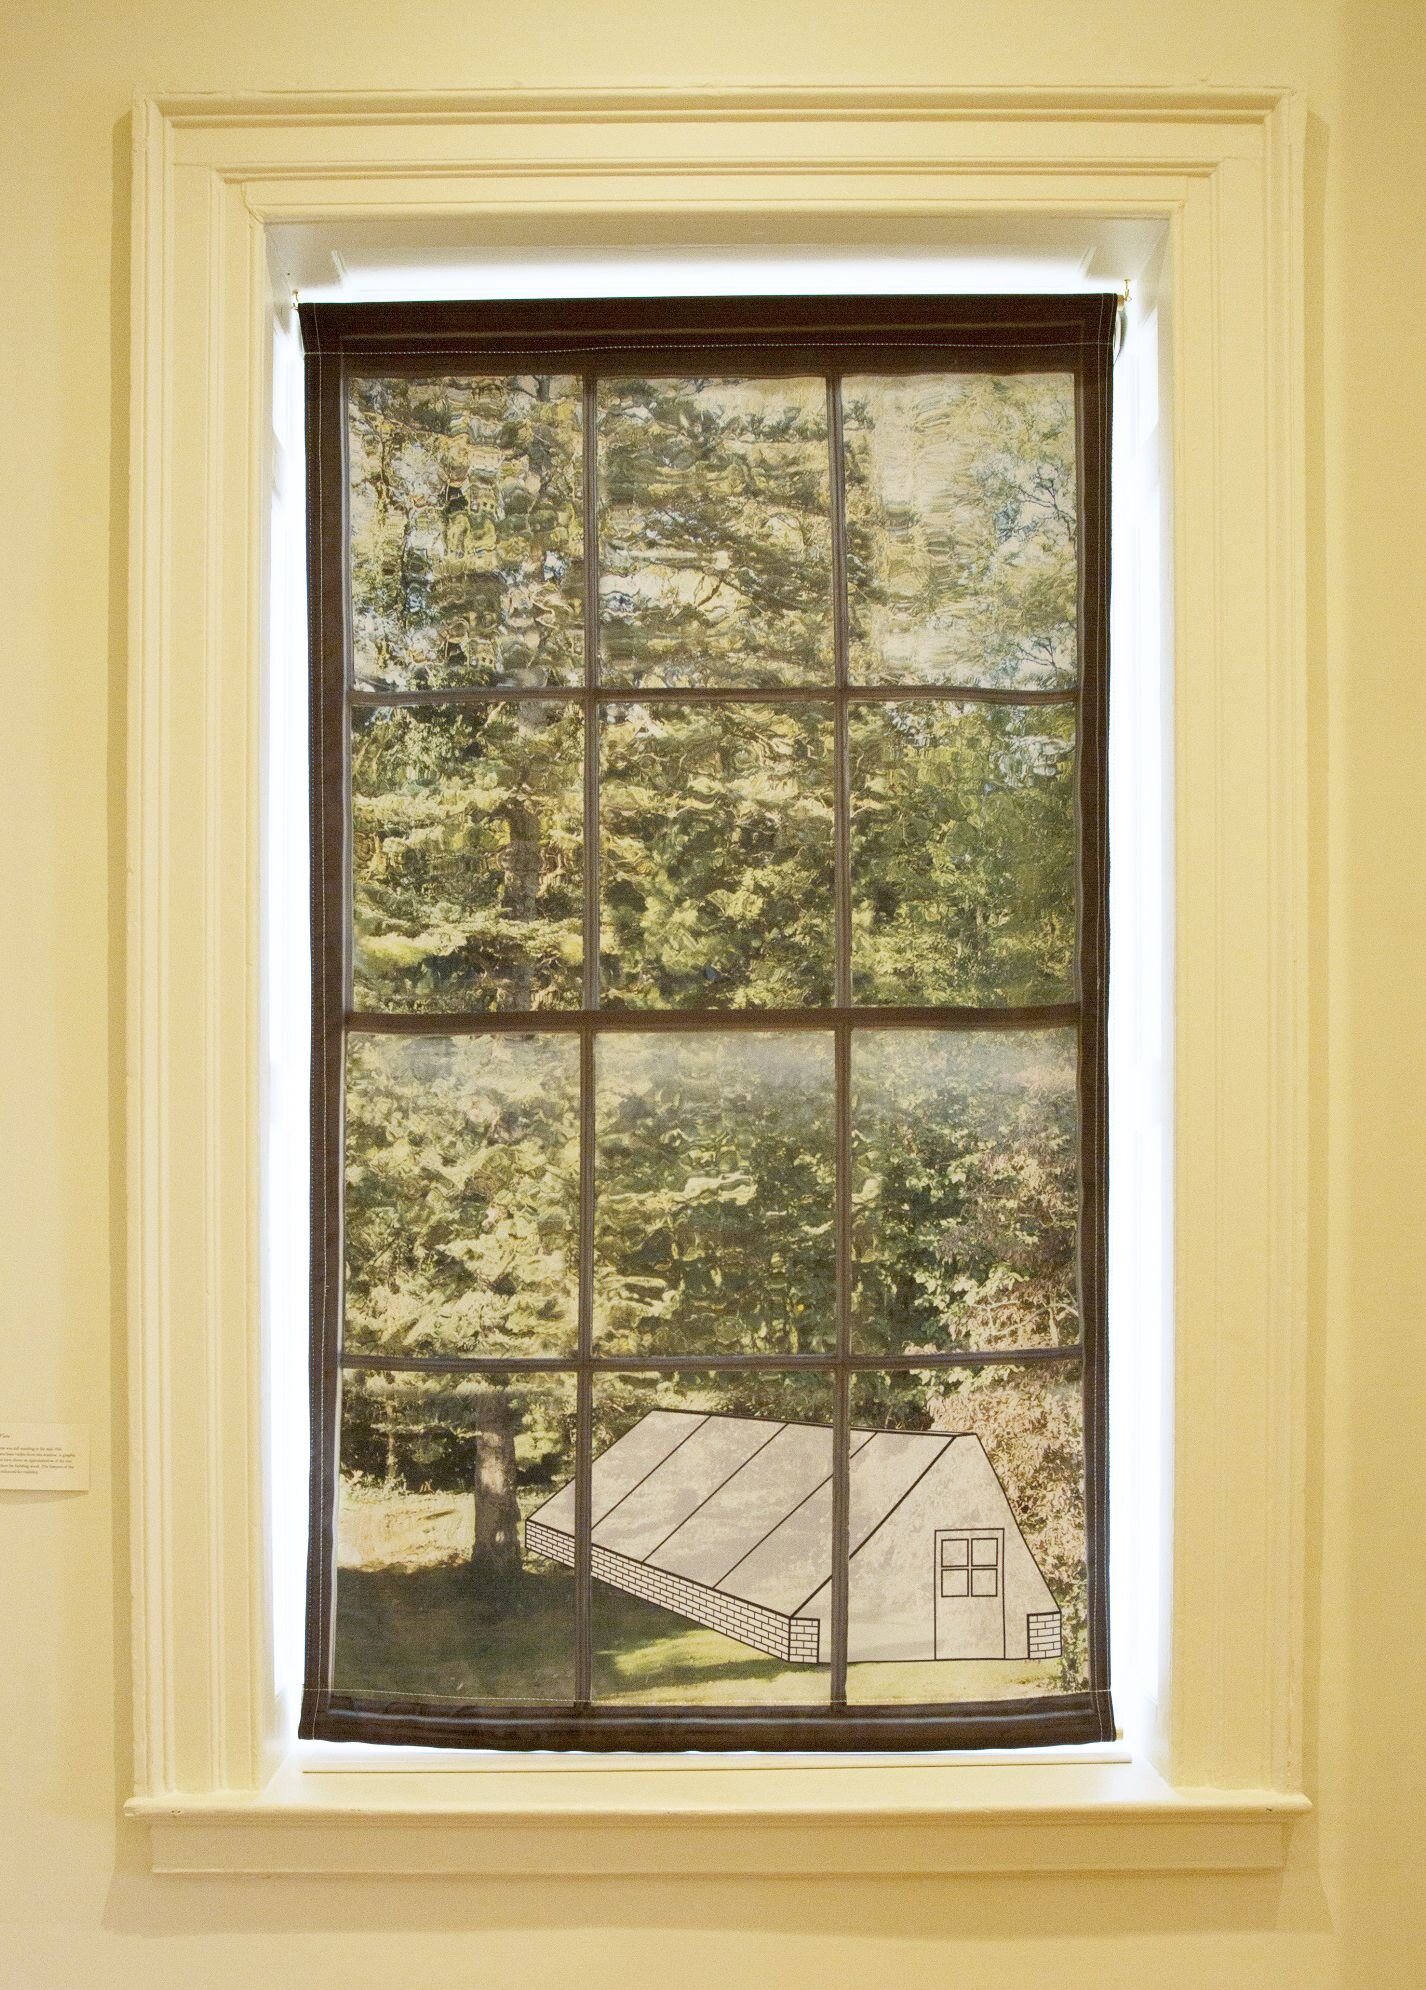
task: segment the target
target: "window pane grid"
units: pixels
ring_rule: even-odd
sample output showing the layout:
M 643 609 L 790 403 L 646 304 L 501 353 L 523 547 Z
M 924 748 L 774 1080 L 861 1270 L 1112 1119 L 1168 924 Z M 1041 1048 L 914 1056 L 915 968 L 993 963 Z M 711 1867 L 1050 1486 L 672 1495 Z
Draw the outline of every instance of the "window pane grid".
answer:
M 1080 684 L 1047 688 L 920 683 L 852 685 L 849 680 L 849 605 L 846 544 L 846 487 L 840 376 L 826 376 L 831 507 L 833 683 L 775 685 L 624 685 L 600 679 L 600 620 L 598 376 L 582 378 L 583 552 L 583 684 L 558 686 L 493 685 L 381 690 L 346 682 L 347 729 L 361 711 L 404 706 L 444 708 L 530 703 L 579 705 L 584 718 L 582 982 L 580 1009 L 434 1012 L 359 1011 L 349 1004 L 341 1028 L 351 1035 L 577 1034 L 579 1039 L 579 1211 L 578 1334 L 575 1358 L 398 1356 L 339 1348 L 337 1360 L 344 1369 L 478 1376 L 483 1373 L 570 1374 L 576 1381 L 574 1561 L 575 1713 L 599 1715 L 593 1704 L 591 1512 L 595 1376 L 789 1370 L 827 1375 L 833 1384 L 830 1706 L 834 1713 L 847 1708 L 849 1481 L 852 1445 L 851 1380 L 854 1375 L 1079 1363 L 1085 1354 L 1083 1340 L 1051 1346 L 971 1347 L 915 1353 L 858 1353 L 853 1346 L 852 1030 L 930 1029 L 1012 1032 L 1082 1024 L 1080 1001 L 1011 1005 L 853 1005 L 851 713 L 857 705 L 1077 706 Z M 601 1355 L 595 1338 L 596 1043 L 607 1032 L 830 1031 L 834 1049 L 836 1354 Z M 813 1009 L 606 1009 L 601 961 L 600 835 L 600 730 L 603 713 L 618 706 L 696 706 L 821 705 L 833 713 L 833 1004 Z M 349 978 L 351 916 L 344 921 Z
M 1078 1002 L 1007 1007 L 927 1005 L 897 1011 L 852 1003 L 851 714 L 855 706 L 980 704 L 995 707 L 1076 705 L 1079 686 L 1042 689 L 924 684 L 852 685 L 850 681 L 844 454 L 840 376 L 826 377 L 832 539 L 833 677 L 831 684 L 623 686 L 601 679 L 599 633 L 598 379 L 583 378 L 584 682 L 576 686 L 456 686 L 390 693 L 348 686 L 351 715 L 382 706 L 439 708 L 535 703 L 579 706 L 584 716 L 582 796 L 584 831 L 583 1002 L 582 1011 L 348 1012 L 347 1028 L 393 1031 L 577 1030 L 580 1037 L 580 1228 L 575 1475 L 575 1704 L 589 1710 L 593 1668 L 591 1535 L 592 1399 L 595 1374 L 756 1372 L 785 1369 L 828 1374 L 833 1383 L 830 1708 L 846 1709 L 849 1533 L 850 1375 L 980 1367 L 1003 1362 L 1077 1360 L 1081 1344 L 913 1355 L 855 1355 L 852 1348 L 851 1067 L 853 1029 L 908 1027 L 1037 1028 L 1080 1019 Z M 834 1034 L 836 1356 L 599 1356 L 594 1348 L 595 1039 L 610 1030 L 759 1030 L 828 1029 Z M 601 966 L 601 715 L 611 708 L 644 706 L 813 705 L 833 710 L 834 1004 L 806 1011 L 690 1009 L 605 1010 Z M 563 1372 L 571 1364 L 555 1359 L 392 1359 L 343 1353 L 343 1366 L 410 1372 Z

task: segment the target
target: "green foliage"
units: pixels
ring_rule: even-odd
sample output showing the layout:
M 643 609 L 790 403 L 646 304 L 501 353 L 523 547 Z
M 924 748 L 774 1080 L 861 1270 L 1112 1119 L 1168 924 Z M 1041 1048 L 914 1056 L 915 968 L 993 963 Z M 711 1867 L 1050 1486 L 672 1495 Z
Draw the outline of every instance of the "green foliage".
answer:
M 629 1353 L 804 1352 L 835 1347 L 834 1147 L 832 1039 L 824 1034 L 781 1037 L 760 1034 L 607 1036 L 597 1049 L 596 1337 L 602 1349 Z
M 601 790 L 601 958 L 610 1007 L 791 1007 L 824 1005 L 832 999 L 833 953 L 832 707 L 757 705 L 744 706 L 622 706 L 604 727 Z
M 766 685 L 829 682 L 832 674 L 831 544 L 825 384 L 819 379 L 752 382 L 665 379 L 604 381 L 599 388 L 601 661 L 603 681 L 618 684 Z
M 518 1035 L 477 1037 L 353 1037 L 349 1045 L 346 1146 L 346 1344 L 354 1349 L 398 1355 L 532 1355 L 572 1351 L 576 1329 L 578 1210 L 578 1050 L 573 1037 Z
M 1076 1342 L 1079 1336 L 1076 1247 L 1078 1184 L 1074 1033 L 862 1032 L 854 1038 L 852 1072 L 854 1257 L 853 1340 L 858 1352 L 912 1352 Z
M 349 1369 L 344 1373 L 342 1397 L 343 1470 L 348 1474 L 395 1490 L 416 1493 L 443 1491 L 469 1492 L 472 1483 L 471 1450 L 475 1434 L 490 1428 L 493 1420 L 512 1420 L 519 1503 L 524 1511 L 543 1502 L 574 1474 L 575 1398 L 571 1377 L 512 1370 L 478 1375 Z
M 583 670 L 582 409 L 580 382 L 569 376 L 449 379 L 357 378 L 349 389 L 350 527 L 355 675 L 357 684 L 399 689 L 456 684 L 578 683 Z
M 1073 685 L 1077 672 L 1076 477 L 1074 389 L 1068 373 L 848 380 L 844 388 L 847 482 L 847 553 L 853 682 L 886 684 L 915 682 L 1041 688 Z
M 526 1009 L 577 1006 L 581 995 L 583 874 L 581 779 L 583 721 L 577 710 L 541 703 L 436 708 L 400 707 L 356 714 L 352 739 L 354 984 L 358 1007 L 379 1011 Z
M 853 993 L 856 1001 L 877 1004 L 992 1006 L 1062 1001 L 1072 998 L 1076 916 L 1074 763 L 1075 727 L 1072 707 L 904 704 L 851 708 L 852 797 Z

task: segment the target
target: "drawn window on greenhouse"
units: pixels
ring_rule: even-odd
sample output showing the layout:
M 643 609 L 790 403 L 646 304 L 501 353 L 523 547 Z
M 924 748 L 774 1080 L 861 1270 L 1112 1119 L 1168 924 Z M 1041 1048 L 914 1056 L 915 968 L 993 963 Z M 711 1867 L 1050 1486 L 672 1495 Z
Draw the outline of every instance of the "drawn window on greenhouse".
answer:
M 1108 431 L 1113 299 L 1066 297 L 307 307 L 314 783 L 313 1490 L 305 1735 L 509 1747 L 920 1747 L 1108 1738 L 1104 1336 Z

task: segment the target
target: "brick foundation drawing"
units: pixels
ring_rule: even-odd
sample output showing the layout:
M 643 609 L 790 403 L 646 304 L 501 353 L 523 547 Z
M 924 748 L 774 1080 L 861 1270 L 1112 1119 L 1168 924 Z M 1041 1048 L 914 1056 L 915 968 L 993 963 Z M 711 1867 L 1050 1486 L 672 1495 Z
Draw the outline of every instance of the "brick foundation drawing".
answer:
M 814 1618 L 791 1618 L 595 1545 L 591 1554 L 591 1572 L 596 1579 L 669 1610 L 787 1663 L 819 1663 L 821 1622 Z M 525 1527 L 526 1548 L 572 1566 L 574 1558 L 573 1539 L 531 1520 Z
M 1062 1637 L 1060 1612 L 1031 1613 L 1027 1619 L 1028 1656 L 1035 1659 L 1058 1659 L 1062 1654 Z

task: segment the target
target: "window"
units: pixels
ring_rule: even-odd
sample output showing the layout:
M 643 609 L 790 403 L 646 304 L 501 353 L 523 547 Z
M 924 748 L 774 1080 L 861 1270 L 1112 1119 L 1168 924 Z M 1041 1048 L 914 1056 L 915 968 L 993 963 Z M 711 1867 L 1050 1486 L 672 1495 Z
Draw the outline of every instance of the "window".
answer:
M 305 306 L 313 531 L 314 848 L 313 1517 L 304 1734 L 338 1739 L 603 1747 L 892 1747 L 1108 1737 L 1103 1336 L 1107 450 L 1112 299 L 698 301 L 668 306 Z
M 941 1539 L 941 1568 L 940 1591 L 943 1598 L 963 1597 L 969 1595 L 969 1542 L 963 1537 L 946 1536 Z
M 998 1595 L 999 1541 L 996 1537 L 976 1537 L 973 1542 L 962 1535 L 941 1538 L 941 1593 L 944 1597 L 983 1596 L 992 1597 Z
M 976 1539 L 973 1543 L 971 1578 L 971 1596 L 993 1598 L 999 1595 L 999 1542 L 995 1537 Z
M 1199 1868 L 1279 1865 L 1300 1789 L 1308 1141 L 1306 907 L 1301 271 L 1303 106 L 1283 93 L 1202 91 L 1161 100 L 1080 89 L 1060 97 L 960 91 L 836 98 L 837 143 L 829 149 L 829 100 L 645 93 L 483 96 L 146 99 L 135 105 L 133 549 L 129 829 L 129 1212 L 135 1797 L 158 1867 L 189 1871 L 483 1871 L 868 1871 Z M 1115 1705 L 1128 1739 L 1073 1761 L 925 1759 L 912 1772 L 917 1810 L 893 1824 L 885 1807 L 910 1785 L 876 1755 L 828 1762 L 817 1828 L 801 1830 L 808 1795 L 798 1757 L 648 1758 L 635 1770 L 580 1772 L 581 1822 L 544 1826 L 557 1757 L 427 1779 L 363 1770 L 364 1750 L 290 1744 L 283 1548 L 299 1536 L 287 1487 L 289 1284 L 271 1259 L 287 1125 L 305 1162 L 306 1086 L 290 1119 L 265 1089 L 276 1020 L 260 1003 L 263 950 L 280 933 L 266 881 L 304 841 L 255 805 L 285 739 L 291 652 L 282 618 L 263 641 L 270 487 L 290 430 L 265 449 L 267 347 L 299 274 L 288 239 L 347 254 L 378 224 L 409 265 L 430 248 L 434 171 L 446 238 L 579 245 L 676 237 L 843 244 L 1031 240 L 1073 226 L 1106 283 L 1136 278 L 1126 359 L 1158 313 L 1161 397 L 1115 375 L 1115 399 L 1170 480 L 1160 533 L 1131 496 L 1117 589 L 1118 958 L 1116 1035 L 1134 1025 L 1116 1108 L 1116 1181 L 1147 1188 L 1133 1214 L 1119 1204 L 1115 1572 Z M 1173 1192 L 1162 1274 L 1135 1253 Z M 708 1832 L 703 1819 L 752 1788 L 746 1829 Z M 1125 230 L 1170 250 L 1145 276 Z M 1161 930 L 1176 972 L 1139 977 Z M 1235 1555 L 1216 1553 L 1230 1515 Z

